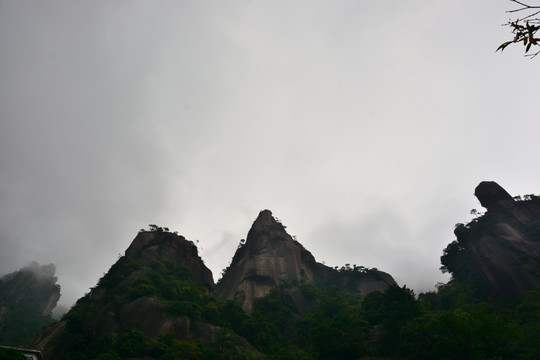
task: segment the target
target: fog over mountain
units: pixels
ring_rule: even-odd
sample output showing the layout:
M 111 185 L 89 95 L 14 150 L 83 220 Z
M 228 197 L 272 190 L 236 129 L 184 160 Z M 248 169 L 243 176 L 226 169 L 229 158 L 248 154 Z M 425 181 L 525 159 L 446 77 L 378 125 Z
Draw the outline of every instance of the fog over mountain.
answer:
M 200 254 L 217 279 L 261 209 L 270 209 L 318 261 L 334 267 L 348 263 L 377 268 L 391 274 L 397 282 L 421 292 L 448 278 L 439 272 L 441 251 L 453 238 L 454 223 L 469 221 L 471 208 L 481 208 L 472 191 L 481 180 L 495 180 L 512 195 L 540 193 L 538 100 L 539 60 L 524 59 L 520 48 L 507 48 L 502 54 L 494 51 L 508 36 L 509 1 L 410 1 L 406 2 L 248 1 L 209 2 L 189 1 L 71 2 L 72 1 L 0 1 L 0 232 L 0 275 L 7 274 L 36 261 L 42 264 L 54 263 L 62 293 L 61 304 L 70 304 L 89 290 L 127 248 L 140 229 L 152 224 L 163 225 L 193 241 L 198 240 Z

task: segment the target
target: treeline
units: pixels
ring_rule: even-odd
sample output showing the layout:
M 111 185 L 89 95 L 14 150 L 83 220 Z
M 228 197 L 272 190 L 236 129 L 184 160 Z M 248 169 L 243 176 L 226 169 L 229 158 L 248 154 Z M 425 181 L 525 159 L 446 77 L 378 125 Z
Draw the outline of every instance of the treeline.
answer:
M 356 359 L 364 357 L 376 357 L 410 359 L 540 359 L 540 289 L 531 291 L 525 301 L 517 306 L 503 305 L 499 303 L 477 302 L 456 304 L 454 296 L 448 287 L 432 293 L 420 294 L 417 299 L 412 290 L 405 287 L 390 287 L 384 292 L 373 292 L 362 298 L 341 288 L 328 284 L 324 286 L 302 285 L 298 286 L 304 295 L 316 299 L 317 306 L 309 313 L 299 316 L 284 301 L 288 286 L 283 286 L 265 297 L 256 301 L 251 317 L 247 320 L 243 335 L 270 359 Z
M 102 279 L 100 286 L 113 286 L 137 266 L 153 269 L 119 294 L 106 296 L 97 300 L 83 298 L 67 316 L 66 330 L 61 340 L 63 357 L 69 359 L 96 359 L 147 358 L 164 360 L 181 359 L 298 359 L 358 359 L 364 357 L 378 357 L 403 359 L 539 359 L 540 353 L 540 289 L 532 291 L 523 303 L 515 305 L 482 301 L 464 302 L 454 294 L 453 283 L 442 286 L 436 291 L 415 296 L 414 292 L 406 287 L 393 286 L 382 292 L 373 292 L 364 297 L 332 283 L 318 285 L 294 283 L 284 284 L 263 298 L 256 300 L 253 311 L 249 316 L 232 301 L 224 302 L 191 281 L 189 272 L 173 265 L 153 260 L 145 263 L 126 263 Z M 164 302 L 171 317 L 186 316 L 194 323 L 203 322 L 217 326 L 219 330 L 215 343 L 207 344 L 197 339 L 177 339 L 171 334 L 164 334 L 152 342 L 146 334 L 136 329 L 123 333 L 94 337 L 84 324 L 92 318 L 100 302 L 119 303 L 140 296 L 156 297 Z M 291 291 L 299 291 L 309 310 L 301 315 L 287 300 Z M 92 302 L 91 306 L 85 306 L 85 302 Z

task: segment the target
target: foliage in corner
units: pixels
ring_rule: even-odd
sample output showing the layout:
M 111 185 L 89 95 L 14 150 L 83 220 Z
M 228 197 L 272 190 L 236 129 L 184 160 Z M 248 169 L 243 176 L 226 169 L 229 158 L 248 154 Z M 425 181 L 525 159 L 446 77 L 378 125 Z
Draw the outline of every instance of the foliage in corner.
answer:
M 518 43 L 522 43 L 525 48 L 525 56 L 533 58 L 540 54 L 540 50 L 530 53 L 529 52 L 533 46 L 540 46 L 540 38 L 536 37 L 537 33 L 540 28 L 540 5 L 533 5 L 529 2 L 525 2 L 514 0 L 509 0 L 519 6 L 516 8 L 507 12 L 510 13 L 517 13 L 525 15 L 514 20 L 510 20 L 506 25 L 510 27 L 513 35 L 513 39 L 503 43 L 498 47 L 496 51 L 502 51 L 511 44 Z

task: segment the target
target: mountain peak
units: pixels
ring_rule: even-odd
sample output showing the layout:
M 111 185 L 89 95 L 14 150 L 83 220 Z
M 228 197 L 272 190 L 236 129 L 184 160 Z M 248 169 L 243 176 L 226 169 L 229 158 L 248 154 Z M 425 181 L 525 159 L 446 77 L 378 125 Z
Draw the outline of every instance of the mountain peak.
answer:
M 247 313 L 251 313 L 254 300 L 265 296 L 284 282 L 312 283 L 321 282 L 338 273 L 338 271 L 317 262 L 312 254 L 286 232 L 286 228 L 280 221 L 273 217 L 271 210 L 263 210 L 259 214 L 248 233 L 246 242 L 240 245 L 235 254 L 230 266 L 226 271 L 218 285 L 218 292 L 223 300 L 233 300 L 244 309 Z M 389 285 L 396 284 L 389 274 L 384 274 L 380 280 L 370 282 L 368 288 L 358 284 L 359 291 L 383 290 Z
M 500 209 L 502 203 L 513 203 L 514 201 L 511 195 L 503 188 L 497 183 L 493 181 L 482 181 L 475 189 L 475 195 L 480 202 L 483 207 L 489 210 Z
M 29 298 L 33 299 L 32 305 L 37 308 L 42 315 L 46 316 L 50 315 L 60 297 L 60 286 L 56 284 L 57 278 L 54 276 L 56 268 L 54 264 L 40 265 L 36 262 L 32 262 L 31 264 L 19 270 L 1 277 L 0 282 L 2 284 L 0 300 L 8 299 L 12 302 L 6 309 L 12 306 L 16 307 L 24 305 L 24 300 Z M 0 301 L 0 321 L 4 321 L 3 316 L 8 314 L 4 310 L 4 304 Z
M 286 243 L 300 245 L 299 243 L 295 242 L 291 236 L 286 231 L 286 227 L 276 218 L 272 214 L 271 210 L 262 210 L 254 222 L 248 233 L 244 246 L 240 246 L 240 250 L 244 247 L 252 252 L 255 251 L 255 252 L 268 247 L 280 247 L 280 243 Z M 244 253 L 243 251 L 237 251 L 232 261 L 233 265 L 237 259 L 237 255 L 240 255 Z
M 194 280 L 202 285 L 209 291 L 214 291 L 214 284 L 211 271 L 205 266 L 203 261 L 199 256 L 197 246 L 191 241 L 178 234 L 164 231 L 140 231 L 131 244 L 125 252 L 125 260 L 135 260 L 139 259 L 146 260 L 154 259 L 162 261 L 170 262 L 188 269 L 192 272 Z
M 156 341 L 161 334 L 169 333 L 178 338 L 196 338 L 211 342 L 218 330 L 213 325 L 196 321 L 200 315 L 190 304 L 197 302 L 197 299 L 216 297 L 212 273 L 204 264 L 194 243 L 177 234 L 166 231 L 161 227 L 148 231 L 140 231 L 125 252 L 89 293 L 79 300 L 63 319 L 46 330 L 36 344 L 37 348 L 50 358 L 63 358 L 70 352 L 78 349 L 68 341 L 61 341 L 64 334 L 72 334 L 67 336 L 83 336 L 87 342 L 98 341 L 102 337 L 113 333 L 124 334 L 134 329 L 143 333 L 152 341 Z
M 506 298 L 522 301 L 528 291 L 540 285 L 540 270 L 538 265 L 540 261 L 540 198 L 533 195 L 525 195 L 523 200 L 519 195 L 515 200 L 507 191 L 494 181 L 483 181 L 475 188 L 475 196 L 488 211 L 466 225 L 462 224 L 456 227 L 454 233 L 458 239 L 447 247 L 441 260 L 443 267 L 449 270 L 455 279 L 464 283 L 474 281 L 482 296 L 491 293 L 504 294 Z
M 260 212 L 256 220 L 255 219 L 255 223 L 267 224 L 268 225 L 275 221 L 275 220 L 272 214 L 272 211 L 271 211 L 267 209 L 260 211 Z
M 310 281 L 315 276 L 314 271 L 316 264 L 314 257 L 289 235 L 282 224 L 273 217 L 271 210 L 263 210 L 259 214 L 248 233 L 245 244 L 239 246 L 228 269 L 219 283 L 218 292 L 224 300 L 233 300 L 241 306 L 246 312 L 250 313 L 255 299 L 266 295 L 284 281 Z
M 259 236 L 255 236 L 255 233 L 268 232 L 275 231 L 282 234 L 284 238 L 292 240 L 292 238 L 285 231 L 286 227 L 276 218 L 272 214 L 271 210 L 262 210 L 254 222 L 249 232 L 247 241 L 256 239 Z

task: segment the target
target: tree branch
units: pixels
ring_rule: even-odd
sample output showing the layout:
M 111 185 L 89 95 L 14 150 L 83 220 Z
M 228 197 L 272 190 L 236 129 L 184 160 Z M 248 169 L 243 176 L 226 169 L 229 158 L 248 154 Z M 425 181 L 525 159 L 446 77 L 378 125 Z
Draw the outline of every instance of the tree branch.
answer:
M 518 43 L 522 42 L 525 48 L 526 57 L 533 58 L 540 54 L 540 51 L 529 54 L 528 53 L 532 46 L 540 46 L 540 38 L 535 37 L 536 33 L 540 30 L 540 5 L 530 5 L 529 1 L 525 2 L 522 0 L 511 0 L 509 1 L 520 6 L 515 9 L 507 11 L 509 13 L 527 12 L 523 18 L 519 18 L 514 21 L 510 20 L 506 25 L 511 27 L 514 36 L 513 40 L 505 42 L 498 47 L 497 51 L 501 50 L 502 51 L 509 45 L 513 43 Z
M 510 0 L 510 1 L 518 4 L 522 6 L 524 8 L 508 11 L 506 12 L 515 12 L 524 10 L 529 9 L 531 9 L 540 8 L 540 6 L 537 6 L 529 5 L 525 3 L 515 0 Z

